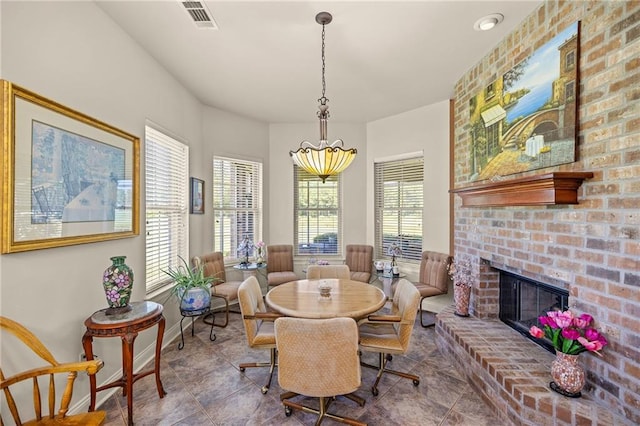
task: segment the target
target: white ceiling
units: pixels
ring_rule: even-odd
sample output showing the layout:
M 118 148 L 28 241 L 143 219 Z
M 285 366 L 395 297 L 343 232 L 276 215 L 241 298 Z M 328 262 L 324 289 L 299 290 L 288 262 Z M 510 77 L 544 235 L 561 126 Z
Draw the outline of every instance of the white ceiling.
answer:
M 317 100 L 321 95 L 321 26 L 315 22 L 315 15 L 322 10 L 333 14 L 333 22 L 326 26 L 326 95 L 330 100 L 331 121 L 366 122 L 397 114 L 451 98 L 455 82 L 494 47 L 540 4 L 542 0 L 480 1 L 266 1 L 205 1 L 219 29 L 215 30 L 198 28 L 178 0 L 147 0 L 143 1 L 96 1 L 106 13 L 204 104 L 267 122 L 308 122 L 316 120 Z M 473 23 L 482 16 L 498 12 L 505 16 L 504 21 L 491 31 L 481 32 L 473 30 Z

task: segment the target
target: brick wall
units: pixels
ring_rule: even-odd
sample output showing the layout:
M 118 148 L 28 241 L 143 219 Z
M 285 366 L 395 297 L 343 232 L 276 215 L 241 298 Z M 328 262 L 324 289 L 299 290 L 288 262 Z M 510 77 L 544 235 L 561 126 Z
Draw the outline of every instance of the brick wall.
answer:
M 587 392 L 632 422 L 640 425 L 640 1 L 547 1 L 460 79 L 455 88 L 454 147 L 454 187 L 459 188 L 471 185 L 469 102 L 473 96 L 573 22 L 581 21 L 580 32 L 578 138 L 577 162 L 505 177 L 507 179 L 556 171 L 592 171 L 595 177 L 585 181 L 579 191 L 579 204 L 538 207 L 461 208 L 461 199 L 455 196 L 455 214 L 454 245 L 456 254 L 466 253 L 476 258 L 479 278 L 473 289 L 471 313 L 479 318 L 496 318 L 498 311 L 497 275 L 489 264 L 493 263 L 538 280 L 568 288 L 570 307 L 577 312 L 588 312 L 594 316 L 597 328 L 603 330 L 610 342 L 601 358 L 588 354 L 580 356 L 588 376 Z

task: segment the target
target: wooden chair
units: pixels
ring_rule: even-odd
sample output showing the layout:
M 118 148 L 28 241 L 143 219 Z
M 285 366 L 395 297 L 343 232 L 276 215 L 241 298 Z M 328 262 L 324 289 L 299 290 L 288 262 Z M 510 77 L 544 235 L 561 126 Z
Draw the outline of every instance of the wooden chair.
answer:
M 345 263 L 350 269 L 351 280 L 359 281 L 369 283 L 371 278 L 373 261 L 373 246 L 369 245 L 346 245 L 346 254 Z
M 96 411 L 66 416 L 72 397 L 74 382 L 78 372 L 85 372 L 90 375 L 96 374 L 103 366 L 103 362 L 99 360 L 81 362 L 65 363 L 58 362 L 38 338 L 24 327 L 16 322 L 0 315 L 0 328 L 4 331 L 11 333 L 48 364 L 15 374 L 7 378 L 0 367 L 0 389 L 4 395 L 6 404 L 15 424 L 20 425 L 26 424 L 33 425 L 103 425 L 106 415 L 106 411 Z M 32 395 L 35 418 L 25 423 L 20 416 L 17 404 L 10 389 L 13 385 L 30 379 L 33 384 Z M 55 374 L 68 373 L 66 377 L 66 384 L 59 403 L 59 408 L 56 413 L 56 397 Z M 45 403 L 48 409 L 48 414 L 42 415 L 42 395 L 39 380 L 41 376 L 48 376 L 48 382 L 44 389 Z M 0 424 L 8 424 L 1 415 L 0 416 Z M 12 388 L 17 391 L 18 386 Z

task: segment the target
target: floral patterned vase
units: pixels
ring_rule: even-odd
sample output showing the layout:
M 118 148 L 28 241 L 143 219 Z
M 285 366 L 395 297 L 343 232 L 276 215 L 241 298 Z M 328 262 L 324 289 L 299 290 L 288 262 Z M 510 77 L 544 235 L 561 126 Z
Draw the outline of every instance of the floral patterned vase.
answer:
M 109 307 L 104 314 L 108 315 L 121 314 L 129 311 L 133 308 L 129 305 L 133 283 L 133 272 L 124 262 L 126 256 L 115 256 L 110 258 L 112 265 L 107 268 L 103 275 L 103 285 Z
M 581 396 L 581 390 L 585 384 L 585 374 L 583 368 L 578 363 L 578 355 L 571 355 L 556 351 L 556 359 L 552 362 L 551 373 L 553 380 L 550 384 L 551 389 L 565 396 L 576 398 Z
M 210 307 L 210 299 L 211 291 L 203 288 L 191 288 L 186 291 L 186 294 L 184 290 L 177 292 L 181 302 L 180 305 L 181 314 L 191 316 L 196 315 L 206 312 Z
M 471 290 L 470 286 L 456 284 L 454 287 L 454 298 L 456 310 L 454 311 L 455 315 L 463 317 L 469 317 L 469 307 Z

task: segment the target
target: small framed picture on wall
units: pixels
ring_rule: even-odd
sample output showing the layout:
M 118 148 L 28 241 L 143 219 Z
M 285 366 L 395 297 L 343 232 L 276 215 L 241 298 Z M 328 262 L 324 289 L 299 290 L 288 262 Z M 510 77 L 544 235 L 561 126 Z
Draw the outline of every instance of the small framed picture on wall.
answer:
M 204 214 L 204 181 L 196 178 L 191 177 L 190 180 L 190 214 Z

